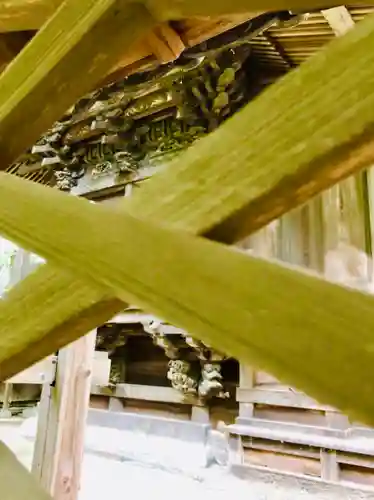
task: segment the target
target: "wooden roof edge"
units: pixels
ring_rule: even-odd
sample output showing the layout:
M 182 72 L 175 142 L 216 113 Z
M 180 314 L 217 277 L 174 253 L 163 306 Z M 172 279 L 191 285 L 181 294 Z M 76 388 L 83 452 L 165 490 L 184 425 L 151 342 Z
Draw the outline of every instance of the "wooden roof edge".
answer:
M 263 12 L 251 12 L 253 13 L 238 14 L 226 17 L 210 19 L 195 19 L 192 27 L 188 27 L 182 34 L 173 28 L 169 22 L 159 23 L 119 58 L 115 65 L 96 85 L 98 87 L 112 83 L 136 72 L 145 70 L 155 65 L 168 63 L 177 59 L 186 48 L 192 47 L 233 28 L 260 15 Z M 0 4 L 0 73 L 16 57 L 29 40 L 25 33 L 15 32 L 4 32 L 4 23 L 8 18 L 4 13 L 4 5 Z M 39 1 L 35 0 L 33 4 Z M 28 26 L 27 22 L 24 27 Z
M 166 21 L 194 17 L 203 17 L 224 16 L 256 11 L 272 11 L 287 10 L 304 11 L 310 9 L 326 9 L 330 7 L 336 7 L 337 3 L 333 0 L 277 0 L 237 0 L 231 3 L 224 0 L 180 0 L 176 3 L 172 0 L 143 0 L 142 4 L 147 8 L 157 21 Z M 52 15 L 61 4 L 63 0 L 14 0 L 10 2 L 0 2 L 0 32 L 35 30 L 39 29 Z M 364 1 L 352 0 L 349 5 L 363 5 Z M 121 4 L 129 3 L 125 0 L 117 0 Z M 374 4 L 374 0 L 369 0 L 365 4 Z

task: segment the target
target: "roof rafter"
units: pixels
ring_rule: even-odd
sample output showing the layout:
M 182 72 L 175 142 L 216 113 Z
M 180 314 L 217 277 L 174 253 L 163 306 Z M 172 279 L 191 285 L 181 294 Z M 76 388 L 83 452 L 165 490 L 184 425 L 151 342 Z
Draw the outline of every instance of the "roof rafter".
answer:
M 335 7 L 337 3 L 332 0 L 238 0 L 234 3 L 223 0 L 181 0 L 177 3 L 172 0 L 144 0 L 143 4 L 149 9 L 158 20 L 165 21 L 198 16 L 218 16 L 258 11 L 298 10 L 303 11 Z M 62 2 L 62 0 L 12 0 L 12 2 L 0 2 L 0 31 L 18 31 L 39 29 L 54 12 Z M 363 1 L 353 0 L 349 4 L 360 5 Z M 369 0 L 369 4 L 374 2 Z

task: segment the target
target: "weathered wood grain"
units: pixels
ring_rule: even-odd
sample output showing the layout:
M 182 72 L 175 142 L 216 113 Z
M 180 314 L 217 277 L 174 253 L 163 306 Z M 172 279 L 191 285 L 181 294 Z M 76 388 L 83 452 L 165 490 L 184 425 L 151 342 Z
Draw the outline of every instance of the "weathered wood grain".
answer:
M 335 406 L 354 418 L 372 424 L 374 412 L 371 381 L 374 372 L 374 354 L 372 334 L 374 326 L 374 297 L 328 283 L 321 279 L 278 264 L 250 257 L 240 252 L 179 231 L 166 229 L 141 220 L 109 207 L 93 205 L 88 202 L 36 184 L 31 186 L 27 181 L 3 173 L 0 177 L 0 232 L 30 250 L 84 278 L 88 285 L 117 296 L 191 332 L 206 343 L 271 373 L 283 381 L 303 390 L 321 403 Z M 0 304 L 0 322 L 2 326 L 0 372 L 3 377 L 11 351 L 20 354 L 29 349 L 27 336 L 15 339 L 13 332 L 7 331 L 7 318 L 13 316 L 12 306 L 5 301 Z M 25 367 L 21 357 L 19 366 L 10 369 Z M 19 201 L 15 210 L 13 201 L 16 197 Z M 44 318 L 38 317 L 42 329 Z M 339 377 L 332 377 L 331 373 L 339 373 Z
M 43 439 L 43 434 L 49 437 L 49 446 L 43 458 L 42 468 L 49 470 L 49 463 L 53 463 L 49 484 L 45 484 L 46 488 L 51 494 L 55 500 L 76 500 L 79 494 L 84 450 L 84 441 L 86 422 L 88 413 L 95 344 L 96 332 L 91 332 L 60 351 L 59 356 L 57 376 L 55 391 L 53 402 L 56 406 L 52 411 L 52 415 L 58 416 L 54 422 L 49 420 L 47 427 L 39 434 L 39 438 Z
M 16 31 L 37 30 L 51 17 L 62 2 L 62 0 L 12 0 L 10 1 L 4 1 L 0 3 L 0 32 Z
M 124 47 L 129 47 L 154 26 L 154 22 L 145 8 L 138 4 L 129 3 L 125 0 L 105 0 L 98 2 L 91 0 L 67 0 L 57 11 L 0 77 L 0 169 L 5 169 L 28 147 L 34 143 L 69 107 L 92 88 L 118 61 L 123 54 Z M 105 44 L 96 42 L 105 39 Z

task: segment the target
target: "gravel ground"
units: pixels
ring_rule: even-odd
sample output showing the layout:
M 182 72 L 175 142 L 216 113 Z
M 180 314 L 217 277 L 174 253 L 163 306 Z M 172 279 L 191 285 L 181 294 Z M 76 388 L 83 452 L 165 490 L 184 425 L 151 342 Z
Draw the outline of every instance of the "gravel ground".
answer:
M 207 500 L 227 500 L 231 497 L 237 500 L 345 500 L 361 498 L 357 496 L 351 496 L 348 490 L 342 494 L 334 495 L 327 493 L 314 494 L 304 490 L 281 487 L 275 483 L 271 484 L 254 480 L 250 482 L 238 479 L 230 475 L 217 466 L 184 474 L 180 472 L 174 472 L 139 462 L 131 461 L 122 461 L 86 453 L 83 466 L 80 500 L 103 500 L 109 496 L 113 498 L 134 494 L 140 499 L 152 498 L 152 500 L 174 500 L 176 496 L 180 500 L 202 499 Z M 31 464 L 33 448 L 32 443 L 21 436 L 18 426 L 2 424 L 0 428 L 0 439 L 6 443 L 14 452 L 22 463 L 28 468 Z

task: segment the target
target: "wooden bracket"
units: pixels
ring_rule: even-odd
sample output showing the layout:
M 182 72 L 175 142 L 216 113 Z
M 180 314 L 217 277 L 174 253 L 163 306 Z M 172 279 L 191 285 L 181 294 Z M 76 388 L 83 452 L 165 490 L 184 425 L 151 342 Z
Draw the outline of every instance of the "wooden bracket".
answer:
M 177 32 L 167 23 L 163 23 L 156 27 L 147 37 L 147 43 L 149 46 L 151 51 L 156 57 L 160 64 L 164 64 L 173 61 L 178 58 L 185 48 L 184 44 Z

